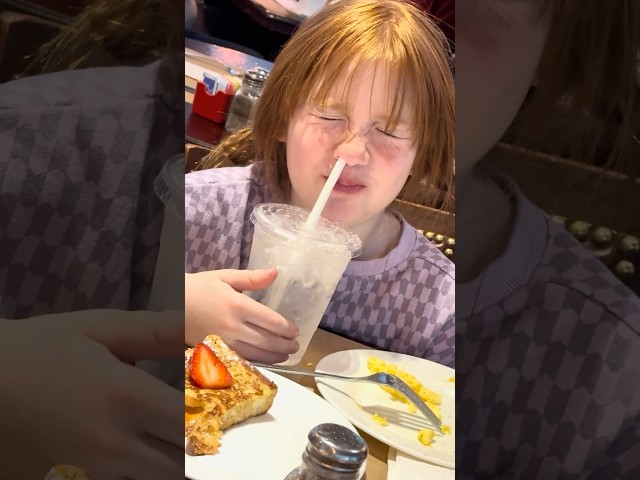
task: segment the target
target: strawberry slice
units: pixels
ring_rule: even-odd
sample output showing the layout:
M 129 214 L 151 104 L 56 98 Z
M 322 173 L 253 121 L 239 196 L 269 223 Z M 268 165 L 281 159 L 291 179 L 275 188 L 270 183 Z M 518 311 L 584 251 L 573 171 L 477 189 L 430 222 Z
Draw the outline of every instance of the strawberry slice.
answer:
M 217 389 L 226 388 L 231 385 L 233 380 L 231 375 L 226 367 L 209 347 L 203 343 L 199 343 L 194 349 L 190 364 L 190 377 L 192 382 L 199 388 Z

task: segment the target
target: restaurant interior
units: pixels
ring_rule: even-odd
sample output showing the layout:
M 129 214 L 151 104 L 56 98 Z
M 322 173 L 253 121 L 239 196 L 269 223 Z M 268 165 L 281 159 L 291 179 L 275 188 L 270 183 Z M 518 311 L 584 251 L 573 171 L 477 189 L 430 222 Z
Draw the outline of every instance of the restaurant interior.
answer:
M 602 136 L 601 149 L 595 163 L 587 164 L 580 158 L 572 158 L 567 147 L 575 136 L 585 134 L 573 121 L 563 121 L 563 105 L 556 105 L 546 114 L 554 122 L 527 124 L 526 135 L 515 133 L 520 122 L 527 122 L 526 103 L 514 124 L 497 146 L 492 161 L 498 169 L 509 174 L 528 197 L 568 230 L 636 293 L 640 295 L 640 198 L 637 194 L 640 183 L 640 171 L 636 161 L 607 166 L 606 162 L 620 126 L 615 118 L 586 113 L 583 120 L 592 134 Z M 227 113 L 221 118 L 213 118 L 203 102 L 207 100 L 202 78 L 210 73 L 232 77 L 239 83 L 246 71 L 256 68 L 268 73 L 280 49 L 301 22 L 324 5 L 324 0 L 301 2 L 294 0 L 199 0 L 196 7 L 206 14 L 185 22 L 185 30 L 181 31 L 185 52 L 185 142 L 184 173 L 202 169 L 202 162 L 214 146 L 230 133 L 225 124 Z M 71 19 L 81 13 L 85 0 L 0 0 L 0 82 L 44 72 L 34 60 L 38 55 L 40 46 L 55 37 Z M 444 191 L 435 185 L 424 185 L 424 191 L 402 194 L 392 205 L 455 263 L 455 191 Z M 388 474 L 393 448 L 379 436 L 359 429 L 368 446 L 367 480 L 392 479 Z M 304 364 L 311 369 L 331 353 L 364 347 L 348 339 L 321 330 L 304 358 Z M 108 65 L 119 53 L 105 47 L 93 57 L 85 59 L 84 67 Z M 318 387 L 311 377 L 290 374 L 285 376 L 309 390 L 319 394 Z M 247 165 L 251 159 L 239 157 L 222 159 L 211 168 L 223 168 Z M 629 158 L 640 158 L 640 138 L 632 137 L 625 146 Z M 143 64 L 150 58 L 136 58 L 135 51 L 127 51 L 131 61 Z M 554 132 L 552 144 L 547 141 L 550 130 Z M 449 39 L 455 53 L 455 40 L 453 34 Z M 535 85 L 530 92 L 531 98 L 536 95 Z M 620 206 L 613 212 L 610 207 L 613 203 Z M 570 188 L 556 186 L 570 184 Z

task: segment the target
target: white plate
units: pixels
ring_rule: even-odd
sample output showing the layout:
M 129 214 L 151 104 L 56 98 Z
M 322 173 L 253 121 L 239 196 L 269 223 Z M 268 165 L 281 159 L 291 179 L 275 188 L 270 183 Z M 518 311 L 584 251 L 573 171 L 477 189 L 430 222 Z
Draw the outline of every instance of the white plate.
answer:
M 318 424 L 330 422 L 346 426 L 355 432 L 355 429 L 344 416 L 322 398 L 306 388 L 288 379 L 274 373 L 258 369 L 268 378 L 278 385 L 278 391 L 271 409 L 266 414 L 252 418 L 225 431 L 222 436 L 220 449 L 216 455 L 206 456 L 185 456 L 185 477 L 195 480 L 283 480 L 301 461 L 301 457 L 306 445 L 309 431 Z
M 455 376 L 455 371 L 451 368 L 419 358 L 395 353 L 371 350 L 350 350 L 334 353 L 324 358 L 317 364 L 316 371 L 353 376 L 365 376 L 370 374 L 367 367 L 367 362 L 370 357 L 374 356 L 386 362 L 392 362 L 405 371 L 412 374 L 427 388 L 441 394 L 442 402 L 441 407 L 442 423 L 451 427 L 451 433 L 437 437 L 429 447 L 420 443 L 417 437 L 419 429 L 428 427 L 429 421 L 419 413 L 409 414 L 408 405 L 393 398 L 376 384 L 365 382 L 348 382 L 323 378 L 316 378 L 318 389 L 325 399 L 341 411 L 357 427 L 383 442 L 407 454 L 429 462 L 449 468 L 455 468 L 455 384 L 447 380 Z M 371 417 L 375 412 L 389 420 L 389 425 L 383 426 L 375 422 Z

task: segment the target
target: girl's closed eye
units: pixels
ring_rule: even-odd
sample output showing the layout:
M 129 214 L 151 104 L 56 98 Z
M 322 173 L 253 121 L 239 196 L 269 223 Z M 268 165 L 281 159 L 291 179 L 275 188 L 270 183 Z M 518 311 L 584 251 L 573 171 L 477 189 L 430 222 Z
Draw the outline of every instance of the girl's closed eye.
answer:
M 402 140 L 410 140 L 412 135 L 403 129 L 398 128 L 394 129 L 390 129 L 383 126 L 376 126 L 375 131 L 391 139 Z
M 311 115 L 320 120 L 333 121 L 345 120 L 344 116 L 341 115 L 337 112 L 326 112 L 314 110 L 312 112 L 311 110 Z
M 397 139 L 401 139 L 404 137 L 402 137 L 395 132 L 393 131 L 386 130 L 382 128 L 376 128 L 377 131 L 383 134 L 388 137 Z

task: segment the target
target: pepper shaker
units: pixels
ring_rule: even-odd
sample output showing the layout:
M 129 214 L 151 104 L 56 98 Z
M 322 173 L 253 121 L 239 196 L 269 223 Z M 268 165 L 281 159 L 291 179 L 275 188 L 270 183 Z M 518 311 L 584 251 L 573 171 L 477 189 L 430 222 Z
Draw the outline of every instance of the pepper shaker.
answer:
M 368 452 L 368 446 L 361 436 L 349 429 L 341 425 L 329 423 L 324 423 L 313 428 L 308 435 L 308 443 L 302 455 L 302 464 L 293 470 L 284 480 L 360 480 L 364 474 Z
M 234 132 L 248 125 L 251 119 L 264 85 L 267 76 L 264 70 L 260 69 L 249 69 L 244 73 L 244 77 L 241 85 L 236 92 L 231 102 L 225 125 L 227 131 Z

